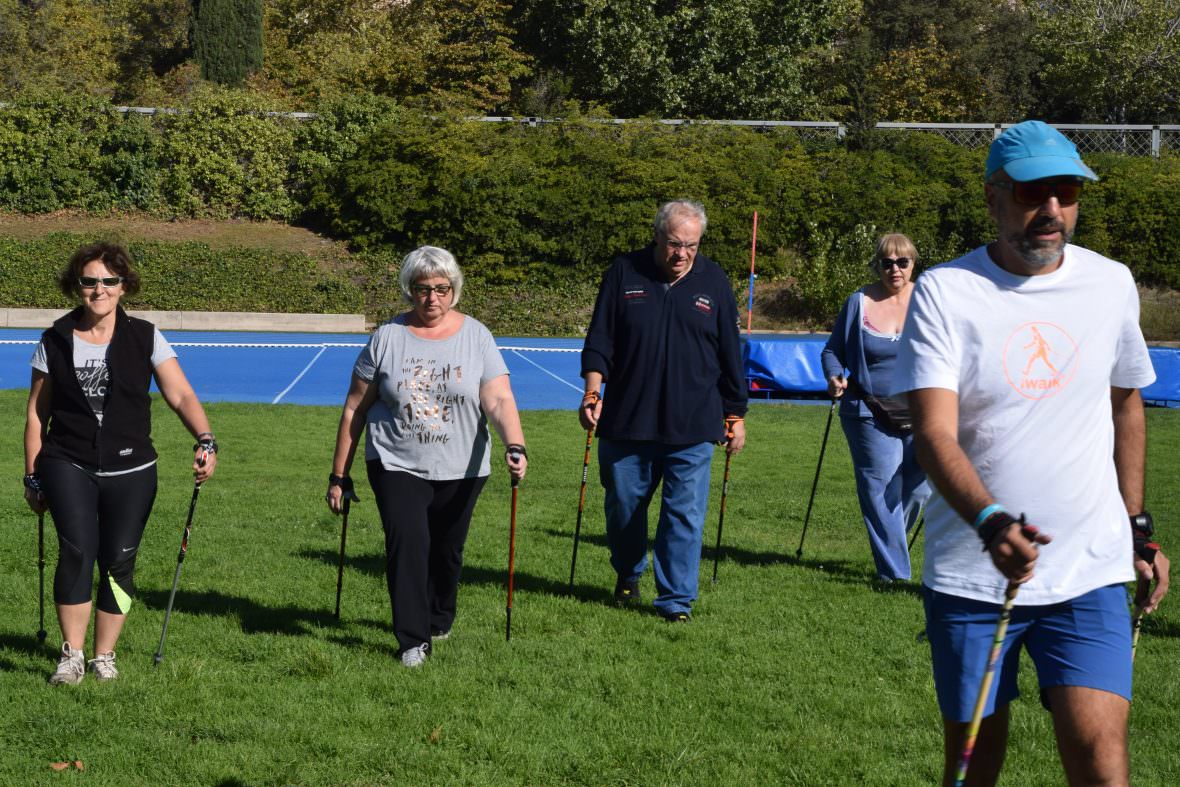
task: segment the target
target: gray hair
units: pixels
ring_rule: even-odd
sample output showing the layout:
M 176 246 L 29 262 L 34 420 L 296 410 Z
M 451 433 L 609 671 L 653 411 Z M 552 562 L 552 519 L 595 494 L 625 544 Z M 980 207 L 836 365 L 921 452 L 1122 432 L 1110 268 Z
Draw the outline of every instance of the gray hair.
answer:
M 399 285 L 405 300 L 412 303 L 411 286 L 420 279 L 441 276 L 447 278 L 453 289 L 452 306 L 458 305 L 462 292 L 464 279 L 462 272 L 453 255 L 444 249 L 427 245 L 418 248 L 406 255 L 401 264 L 399 276 Z
M 654 230 L 657 235 L 665 235 L 669 225 L 674 218 L 690 218 L 699 222 L 701 233 L 703 235 L 707 227 L 708 220 L 703 205 L 699 202 L 687 200 L 676 200 L 663 203 L 658 210 L 653 225 Z

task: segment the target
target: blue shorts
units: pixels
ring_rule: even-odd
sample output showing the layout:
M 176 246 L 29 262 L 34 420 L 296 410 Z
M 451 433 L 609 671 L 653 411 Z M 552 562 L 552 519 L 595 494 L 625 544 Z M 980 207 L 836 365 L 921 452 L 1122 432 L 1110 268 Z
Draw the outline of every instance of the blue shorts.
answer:
M 1060 686 L 1086 687 L 1112 692 L 1130 701 L 1132 684 L 1131 624 L 1126 591 L 1121 583 L 1100 588 L 1060 604 L 1014 607 L 984 713 L 986 717 L 1018 696 L 1017 677 L 1021 645 L 1027 650 L 1036 668 L 1043 700 L 1045 689 Z M 944 594 L 923 586 L 927 636 L 931 646 L 935 686 L 941 713 L 949 721 L 970 722 L 991 649 L 1001 605 Z

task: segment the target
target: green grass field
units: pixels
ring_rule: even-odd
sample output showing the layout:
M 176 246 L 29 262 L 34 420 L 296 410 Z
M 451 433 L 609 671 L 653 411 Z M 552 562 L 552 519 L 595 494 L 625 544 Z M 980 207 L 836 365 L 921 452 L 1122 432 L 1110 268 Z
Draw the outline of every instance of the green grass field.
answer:
M 120 680 L 51 689 L 46 683 L 60 641 L 49 601 L 46 645 L 37 643 L 36 521 L 19 495 L 24 392 L 3 391 L 0 469 L 11 490 L 0 503 L 0 650 L 0 783 L 145 785 L 400 784 L 660 785 L 665 784 L 919 785 L 935 783 L 941 768 L 941 736 L 916 585 L 878 590 L 856 504 L 847 449 L 837 426 L 833 428 L 802 561 L 794 559 L 828 408 L 777 404 L 754 406 L 748 420 L 750 446 L 732 464 L 719 583 L 710 583 L 724 455 L 717 453 L 700 597 L 690 625 L 667 625 L 649 611 L 615 609 L 609 602 L 614 580 L 604 545 L 601 491 L 592 466 L 575 591 L 566 595 L 584 439 L 571 412 L 525 412 L 531 465 L 520 493 L 512 641 L 504 638 L 509 496 L 506 473 L 495 474 L 475 512 L 454 632 L 422 670 L 406 670 L 396 661 L 382 569 L 380 527 L 367 485 L 351 515 L 341 621 L 333 619 L 340 523 L 322 503 L 337 415 L 334 408 L 215 404 L 208 408 L 223 449 L 217 476 L 202 490 L 162 666 L 153 662 L 192 486 L 185 469 L 190 441 L 162 402 L 156 402 L 161 488 L 138 562 L 139 595 L 119 647 Z M 1180 598 L 1172 598 L 1143 626 L 1131 723 L 1133 775 L 1136 785 L 1180 784 L 1180 736 L 1173 713 L 1180 704 Z M 1004 778 L 1006 785 L 1063 784 L 1051 729 L 1026 662 Z M 1180 518 L 1180 412 L 1149 411 L 1148 501 L 1165 547 L 1174 544 Z M 50 763 L 81 760 L 85 771 L 54 772 Z M 56 559 L 56 540 L 47 521 L 49 570 Z M 1030 464 L 1051 464 L 1054 458 L 1029 455 Z M 650 571 L 642 590 L 652 596 Z

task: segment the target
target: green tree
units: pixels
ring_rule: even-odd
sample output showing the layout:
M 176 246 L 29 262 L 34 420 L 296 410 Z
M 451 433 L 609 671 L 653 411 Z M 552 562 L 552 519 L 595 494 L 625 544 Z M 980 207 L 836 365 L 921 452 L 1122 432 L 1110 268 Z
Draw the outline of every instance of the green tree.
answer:
M 205 79 L 227 86 L 241 86 L 248 76 L 261 68 L 263 61 L 262 30 L 262 0 L 193 0 L 190 47 Z
M 605 104 L 616 115 L 635 116 L 648 114 L 689 117 L 806 118 L 823 115 L 817 96 L 811 90 L 805 77 L 808 65 L 831 46 L 841 20 L 855 3 L 847 0 L 578 0 L 526 0 L 518 5 L 518 23 L 524 44 L 550 73 L 567 76 L 572 98 Z
M 1030 23 L 1026 9 L 1008 0 L 864 0 L 862 12 L 848 18 L 837 59 L 821 78 L 827 77 L 832 102 L 844 105 L 843 119 L 870 129 L 877 121 L 971 122 L 1021 119 L 1035 102 L 1034 77 L 1040 60 L 1028 42 Z
M 1028 4 L 1037 24 L 1034 41 L 1046 64 L 1041 73 L 1042 113 L 1059 122 L 1144 123 L 1176 122 L 1180 115 L 1180 0 L 1045 0 Z
M 498 0 L 408 0 L 376 3 L 369 0 L 279 0 L 267 6 L 265 81 L 271 89 L 306 104 L 337 99 L 349 93 L 366 92 L 402 100 L 417 98 L 433 105 L 457 106 L 472 111 L 491 111 L 505 107 L 512 92 L 513 82 L 530 74 L 530 59 L 516 47 L 507 18 L 509 6 Z

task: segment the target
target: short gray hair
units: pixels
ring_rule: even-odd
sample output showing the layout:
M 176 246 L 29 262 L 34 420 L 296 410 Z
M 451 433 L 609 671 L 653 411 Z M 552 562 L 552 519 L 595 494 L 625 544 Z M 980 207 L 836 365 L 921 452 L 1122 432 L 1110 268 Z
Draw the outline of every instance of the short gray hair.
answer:
M 665 235 L 669 225 L 673 218 L 690 218 L 699 222 L 702 236 L 707 228 L 708 219 L 703 205 L 699 202 L 687 200 L 676 200 L 663 203 L 658 210 L 653 225 L 654 230 L 657 235 Z
M 457 305 L 462 293 L 464 278 L 461 270 L 453 255 L 444 249 L 427 245 L 418 248 L 406 255 L 401 264 L 399 275 L 399 285 L 405 300 L 412 303 L 411 286 L 420 279 L 441 276 L 447 278 L 453 289 L 452 306 Z

